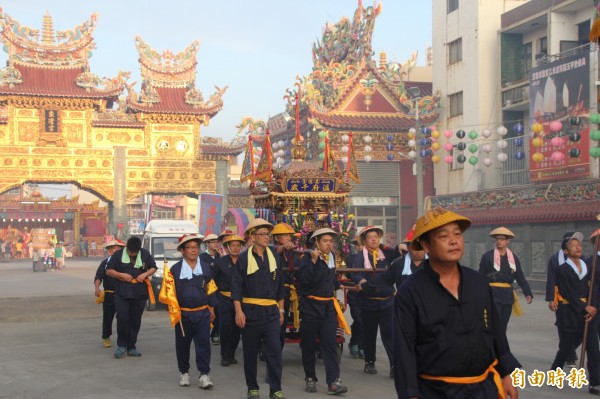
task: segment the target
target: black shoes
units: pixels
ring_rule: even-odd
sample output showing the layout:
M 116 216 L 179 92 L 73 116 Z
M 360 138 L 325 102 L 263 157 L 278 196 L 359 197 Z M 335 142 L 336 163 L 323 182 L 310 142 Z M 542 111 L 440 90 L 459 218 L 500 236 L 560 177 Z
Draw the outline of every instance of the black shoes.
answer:
M 374 362 L 366 362 L 364 368 L 364 372 L 368 374 L 377 374 L 377 370 L 375 366 Z

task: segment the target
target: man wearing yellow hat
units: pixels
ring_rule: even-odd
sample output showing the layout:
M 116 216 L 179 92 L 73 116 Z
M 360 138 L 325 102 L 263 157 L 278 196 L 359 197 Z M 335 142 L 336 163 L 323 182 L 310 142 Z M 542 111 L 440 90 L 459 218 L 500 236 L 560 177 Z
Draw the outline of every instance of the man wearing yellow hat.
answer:
M 374 274 L 373 269 L 388 269 L 393 260 L 399 256 L 399 252 L 395 249 L 386 248 L 380 243 L 383 236 L 383 229 L 376 226 L 366 226 L 359 232 L 359 237 L 363 245 L 362 251 L 354 254 L 348 267 L 365 269 L 364 273 L 352 273 L 351 278 L 359 288 L 357 299 L 361 314 L 364 356 L 365 363 L 363 371 L 368 374 L 376 374 L 378 370 L 375 366 L 376 358 L 376 347 L 378 330 L 380 330 L 381 338 L 390 366 L 390 377 L 392 377 L 394 367 L 392 354 L 393 314 L 393 308 L 395 288 L 391 285 L 381 284 L 378 277 Z
M 281 257 L 269 248 L 269 244 L 273 225 L 260 217 L 250 222 L 246 228 L 245 235 L 252 237 L 253 245 L 240 255 L 237 266 L 232 275 L 231 295 L 236 313 L 236 323 L 242 330 L 245 381 L 248 389 L 247 399 L 259 399 L 259 387 L 257 381 L 257 369 L 258 351 L 262 341 L 267 365 L 270 394 L 270 399 L 285 399 L 281 387 L 282 365 L 282 350 L 280 338 L 280 329 L 284 319 L 284 294 L 282 272 L 283 266 Z
M 510 240 L 515 237 L 513 233 L 505 227 L 500 227 L 495 229 L 489 234 L 495 241 L 495 248 L 483 254 L 479 266 L 479 271 L 487 277 L 492 288 L 493 297 L 497 308 L 500 314 L 500 321 L 506 333 L 509 320 L 514 309 L 516 316 L 520 316 L 522 312 L 516 292 L 512 287 L 516 279 L 526 298 L 527 304 L 531 304 L 533 297 L 531 289 L 523 273 L 519 259 L 508 247 Z
M 235 311 L 231 297 L 231 285 L 232 275 L 237 265 L 244 239 L 236 234 L 231 234 L 224 237 L 222 244 L 226 251 L 227 255 L 222 256 L 216 261 L 214 269 L 214 279 L 218 288 L 219 310 L 221 325 L 220 337 L 221 351 L 221 366 L 228 367 L 226 366 L 239 363 L 235 357 L 235 352 L 239 344 L 241 331 L 235 322 Z
M 315 231 L 310 240 L 315 243 L 315 248 L 310 252 L 310 256 L 303 256 L 297 273 L 298 287 L 301 294 L 300 309 L 302 320 L 300 331 L 302 342 L 302 361 L 304 369 L 306 382 L 305 391 L 309 393 L 317 392 L 316 385 L 317 379 L 315 370 L 317 341 L 324 361 L 328 394 L 335 395 L 346 392 L 347 388 L 341 384 L 340 371 L 336 350 L 337 345 L 336 340 L 338 326 L 343 327 L 349 335 L 350 331 L 334 293 L 341 286 L 336 277 L 334 253 L 332 253 L 336 232 L 329 228 L 323 228 Z
M 110 338 L 112 334 L 112 326 L 114 317 L 116 313 L 114 298 L 115 280 L 106 274 L 106 266 L 113 253 L 122 248 L 126 245 L 119 240 L 111 240 L 104 245 L 104 249 L 107 251 L 108 257 L 101 262 L 98 268 L 94 279 L 96 302 L 98 303 L 102 303 L 103 307 L 102 338 L 104 347 L 108 348 L 112 346 Z M 100 290 L 100 283 L 103 287 L 103 290 Z
M 424 261 L 421 270 L 414 274 L 399 287 L 395 307 L 394 357 L 395 361 L 395 382 L 398 398 L 507 398 L 515 399 L 518 395 L 509 374 L 521 365 L 510 351 L 506 336 L 499 322 L 488 281 L 481 273 L 459 264 L 464 252 L 463 232 L 471 225 L 470 219 L 438 207 L 428 212 L 417 221 L 411 247 L 417 250 L 424 249 L 430 257 Z

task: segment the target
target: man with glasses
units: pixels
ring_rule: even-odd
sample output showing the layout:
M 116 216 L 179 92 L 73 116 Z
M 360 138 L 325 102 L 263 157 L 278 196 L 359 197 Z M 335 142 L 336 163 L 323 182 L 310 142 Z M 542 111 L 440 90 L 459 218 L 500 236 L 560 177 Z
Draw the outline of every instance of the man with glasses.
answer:
M 115 305 L 117 317 L 117 342 L 118 346 L 113 356 L 118 359 L 125 356 L 140 357 L 141 353 L 136 350 L 137 337 L 141 326 L 142 315 L 148 299 L 154 296 L 149 278 L 157 269 L 156 262 L 150 253 L 142 247 L 141 240 L 137 237 L 132 237 L 127 241 L 125 249 L 120 249 L 111 256 L 106 267 L 106 274 L 115 279 Z
M 511 238 L 515 237 L 513 233 L 508 229 L 504 227 L 500 227 L 493 230 L 489 235 L 495 239 L 495 248 L 487 252 L 482 256 L 478 270 L 486 276 L 492 289 L 493 299 L 496 306 L 500 314 L 500 322 L 506 334 L 509 319 L 514 309 L 516 315 L 520 316 L 522 312 L 516 292 L 513 288 L 513 284 L 516 280 L 525 295 L 527 303 L 530 305 L 533 299 L 533 295 L 529 285 L 523 273 L 519 259 L 508 247 Z
M 179 243 L 177 249 L 182 253 L 182 259 L 173 265 L 168 272 L 172 275 L 178 304 L 181 310 L 181 319 L 180 326 L 174 326 L 177 360 L 180 373 L 180 386 L 190 386 L 189 364 L 191 343 L 194 342 L 197 368 L 200 374 L 198 382 L 201 389 L 212 389 L 213 384 L 209 377 L 211 353 L 210 336 L 210 323 L 215 319 L 214 308 L 219 304 L 215 294 L 217 289 L 212 278 L 212 271 L 209 265 L 200 261 L 199 255 L 202 236 L 195 234 L 185 234 L 179 238 Z
M 284 321 L 284 289 L 282 275 L 283 263 L 281 257 L 269 248 L 269 244 L 273 225 L 260 217 L 250 222 L 246 228 L 245 235 L 251 237 L 254 244 L 246 251 L 240 254 L 236 268 L 232 274 L 231 297 L 234 303 L 236 323 L 242 330 L 242 335 L 245 377 L 248 391 L 247 395 L 248 399 L 259 399 L 259 387 L 257 381 L 257 369 L 258 351 L 262 340 L 267 364 L 267 368 L 271 399 L 285 399 L 281 387 L 282 365 L 282 348 L 280 338 L 280 327 Z

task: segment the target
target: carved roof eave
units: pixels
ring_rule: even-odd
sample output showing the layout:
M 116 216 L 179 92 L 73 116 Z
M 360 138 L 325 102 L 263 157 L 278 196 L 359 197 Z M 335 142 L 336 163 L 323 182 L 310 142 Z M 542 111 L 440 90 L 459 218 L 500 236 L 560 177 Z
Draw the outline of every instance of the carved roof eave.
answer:
M 330 112 L 324 112 L 309 105 L 310 117 L 316 120 L 324 127 L 338 130 L 393 131 L 403 131 L 415 125 L 415 119 L 414 115 L 399 113 L 378 113 L 368 112 L 360 113 L 338 112 L 334 111 Z M 419 115 L 419 124 L 425 124 L 434 123 L 439 117 L 438 111 L 432 113 Z
M 201 146 L 202 152 L 207 154 L 230 155 L 238 155 L 242 153 L 246 149 L 246 144 L 237 145 L 226 145 L 228 144 L 220 145 L 202 144 Z
M 197 116 L 206 115 L 212 118 L 223 109 L 223 103 L 222 99 L 219 103 L 209 107 L 199 107 L 194 109 L 193 111 L 189 110 L 183 111 L 179 110 L 167 109 L 159 103 L 153 104 L 145 104 L 137 102 L 132 102 L 127 99 L 127 107 L 134 112 L 142 112 L 150 114 L 168 114 L 189 115 L 193 115 Z

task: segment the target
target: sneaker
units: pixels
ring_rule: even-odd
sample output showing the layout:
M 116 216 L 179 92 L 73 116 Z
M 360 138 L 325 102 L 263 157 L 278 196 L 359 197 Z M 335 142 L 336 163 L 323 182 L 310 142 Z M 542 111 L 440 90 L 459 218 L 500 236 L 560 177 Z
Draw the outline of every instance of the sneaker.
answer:
M 595 385 L 597 386 L 590 386 L 588 390 L 590 394 L 599 395 L 600 395 L 600 385 Z
M 140 357 L 143 355 L 139 352 L 138 352 L 136 348 L 132 348 L 128 350 L 127 351 L 128 356 L 136 357 Z
M 306 381 L 305 387 L 305 391 L 309 393 L 314 393 L 317 391 L 316 384 L 315 380 L 312 378 L 307 378 Z
M 359 349 L 359 359 L 364 359 L 365 357 L 364 351 L 363 349 Z
M 350 356 L 354 359 L 358 359 L 359 357 L 359 349 L 358 345 L 351 345 L 350 348 Z
M 260 399 L 259 392 L 259 390 L 249 390 L 247 394 L 247 399 Z
M 124 357 L 127 352 L 127 348 L 125 347 L 119 347 L 115 350 L 114 354 L 114 358 L 115 358 L 119 359 Z
M 230 356 L 229 359 L 230 364 L 234 365 L 239 363 L 238 362 L 237 360 L 234 356 Z
M 202 389 L 210 389 L 214 386 L 212 382 L 207 374 L 202 374 L 199 378 L 199 387 Z
M 180 376 L 180 378 L 179 385 L 183 387 L 190 386 L 190 378 L 189 373 L 182 373 Z
M 565 367 L 567 369 L 574 368 L 578 368 L 578 366 L 576 362 L 574 361 L 569 361 L 571 362 L 566 362 Z
M 220 337 L 218 336 L 213 336 L 212 338 L 211 336 L 211 341 L 213 345 L 220 345 Z
M 364 368 L 364 372 L 368 374 L 377 374 L 377 370 L 375 366 L 374 362 L 366 362 Z
M 110 348 L 112 345 L 110 338 L 104 338 L 103 341 L 103 347 L 106 348 Z
M 347 387 L 343 385 L 341 385 L 341 381 L 342 382 L 340 378 L 338 378 L 328 386 L 328 395 L 336 395 L 341 394 L 347 392 Z
M 231 363 L 230 359 L 226 356 L 223 355 L 221 358 L 221 366 L 226 367 L 228 367 Z
M 269 397 L 271 399 L 286 399 L 286 397 L 284 396 L 282 391 L 278 391 L 271 393 Z

